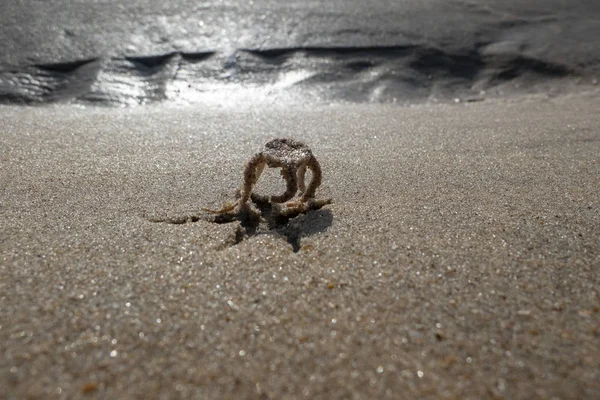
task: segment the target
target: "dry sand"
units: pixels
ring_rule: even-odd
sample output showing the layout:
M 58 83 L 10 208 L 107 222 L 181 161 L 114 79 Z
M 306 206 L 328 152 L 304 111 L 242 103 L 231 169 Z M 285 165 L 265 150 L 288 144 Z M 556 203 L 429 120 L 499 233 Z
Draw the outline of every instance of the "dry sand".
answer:
M 600 391 L 600 200 L 600 96 L 587 96 L 408 108 L 376 105 L 345 105 L 308 108 L 187 109 L 78 109 L 67 106 L 40 109 L 4 107 L 0 111 L 0 399 L 47 398 L 221 398 L 404 399 L 427 398 L 595 398 Z M 240 185 L 243 164 L 268 139 L 279 135 L 305 140 L 323 165 L 324 183 L 317 196 L 333 198 L 334 204 L 278 227 L 263 226 L 248 235 L 237 223 L 215 224 L 203 220 L 177 225 L 150 220 L 200 215 L 201 207 L 220 207 Z M 284 188 L 273 170 L 259 188 L 266 193 Z

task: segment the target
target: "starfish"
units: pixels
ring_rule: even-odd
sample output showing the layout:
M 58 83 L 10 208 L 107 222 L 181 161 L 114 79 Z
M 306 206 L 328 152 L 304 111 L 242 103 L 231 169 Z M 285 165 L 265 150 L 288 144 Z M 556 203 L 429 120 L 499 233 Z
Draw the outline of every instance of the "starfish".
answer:
M 250 200 L 259 206 L 268 205 L 270 209 L 275 208 L 280 216 L 290 218 L 299 214 L 318 209 L 331 203 L 331 199 L 320 200 L 314 199 L 316 190 L 322 182 L 322 171 L 319 163 L 308 146 L 296 140 L 283 138 L 269 140 L 264 146 L 264 149 L 252 157 L 246 164 L 244 172 L 244 181 L 238 199 L 235 203 L 226 205 L 219 210 L 204 210 L 225 217 L 230 217 L 252 214 L 249 204 Z M 253 193 L 253 189 L 266 166 L 273 168 L 281 168 L 281 174 L 286 183 L 286 189 L 284 194 L 268 196 Z M 306 186 L 305 178 L 307 170 L 311 170 L 312 176 L 310 183 Z M 298 193 L 299 197 L 293 201 L 289 201 Z M 280 207 L 284 202 L 286 207 Z

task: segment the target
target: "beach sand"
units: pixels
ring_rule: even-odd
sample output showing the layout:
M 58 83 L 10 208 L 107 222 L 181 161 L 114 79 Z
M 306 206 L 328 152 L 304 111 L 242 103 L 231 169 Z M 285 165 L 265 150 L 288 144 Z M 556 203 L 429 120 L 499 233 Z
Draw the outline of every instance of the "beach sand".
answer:
M 0 107 L 0 397 L 6 399 L 49 398 L 246 398 L 283 399 L 548 398 L 593 399 L 600 390 L 600 189 L 600 96 L 573 95 L 555 98 L 533 97 L 517 100 L 401 108 L 390 105 L 351 105 L 225 109 L 179 108 L 89 109 L 61 106 L 46 108 Z M 271 137 L 291 137 L 307 142 L 322 165 L 324 180 L 316 197 L 334 199 L 332 204 L 278 226 L 261 226 L 249 232 L 237 222 L 218 224 L 203 220 L 202 207 L 217 208 L 231 199 L 241 184 L 243 165 Z M 283 191 L 276 170 L 269 170 L 256 189 L 267 194 Z M 181 224 L 154 222 L 185 217 L 200 220 Z

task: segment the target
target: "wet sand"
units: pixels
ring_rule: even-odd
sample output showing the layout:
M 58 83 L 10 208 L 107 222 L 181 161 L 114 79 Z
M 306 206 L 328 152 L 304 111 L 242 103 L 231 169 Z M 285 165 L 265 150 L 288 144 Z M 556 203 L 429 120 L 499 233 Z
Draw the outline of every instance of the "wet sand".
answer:
M 70 106 L 43 108 L 0 107 L 0 356 L 1 398 L 311 398 L 315 399 L 432 398 L 594 398 L 600 389 L 600 252 L 598 246 L 600 235 L 600 99 L 597 95 L 575 96 L 405 108 L 377 105 L 253 108 L 239 110 L 190 108 L 80 109 Z M 241 183 L 243 164 L 271 137 L 293 137 L 309 144 L 323 167 L 324 181 L 316 196 L 333 199 L 333 204 L 283 224 L 247 230 L 238 223 L 213 224 L 202 219 L 202 207 L 216 208 L 231 199 Z M 269 171 L 257 189 L 269 194 L 284 188 L 275 171 Z M 184 216 L 198 221 L 178 224 L 152 222 Z
M 215 97 L 244 97 L 247 90 L 251 90 L 250 103 L 257 97 L 257 91 L 267 91 L 270 99 L 290 103 L 338 102 L 407 104 L 504 98 L 508 96 L 541 93 L 576 93 L 598 85 L 600 78 L 600 3 L 583 0 L 452 0 L 375 0 L 367 3 L 361 0 L 276 1 L 272 0 L 182 0 L 174 1 L 136 0 L 113 5 L 92 1 L 50 0 L 46 1 L 23 0 L 5 4 L 0 13 L 0 42 L 4 46 L 0 61 L 0 104 L 40 104 L 69 102 L 87 105 L 129 106 L 161 103 L 194 104 L 201 106 Z

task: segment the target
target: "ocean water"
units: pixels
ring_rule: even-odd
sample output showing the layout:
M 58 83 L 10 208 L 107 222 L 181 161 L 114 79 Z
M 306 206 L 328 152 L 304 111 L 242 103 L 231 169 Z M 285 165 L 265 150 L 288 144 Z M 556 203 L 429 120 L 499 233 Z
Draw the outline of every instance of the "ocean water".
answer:
M 304 1 L 244 0 L 177 1 L 137 0 L 122 2 L 103 0 L 13 0 L 0 3 L 0 103 L 40 104 L 58 102 L 118 106 L 129 106 L 163 102 L 181 103 L 281 101 L 298 102 L 392 102 L 404 104 L 432 101 L 474 101 L 517 93 L 574 91 L 597 84 L 600 73 L 600 0 L 397 0 L 330 0 Z

